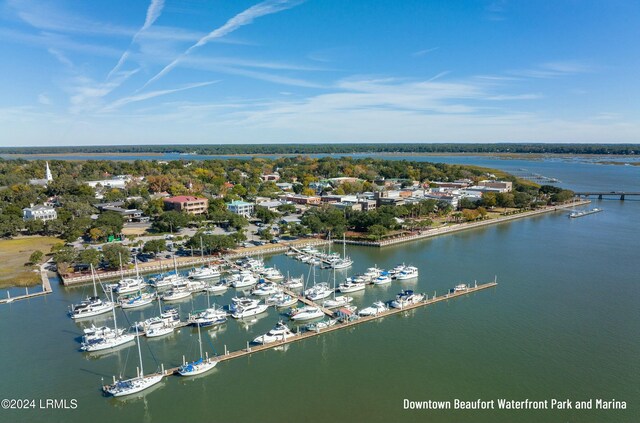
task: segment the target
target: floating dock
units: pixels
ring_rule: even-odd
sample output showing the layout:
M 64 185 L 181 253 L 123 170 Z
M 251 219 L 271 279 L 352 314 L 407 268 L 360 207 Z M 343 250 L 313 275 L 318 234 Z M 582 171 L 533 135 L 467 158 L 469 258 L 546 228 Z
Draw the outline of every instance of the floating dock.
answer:
M 351 321 L 338 323 L 332 326 L 314 331 L 310 331 L 299 333 L 285 340 L 262 345 L 256 345 L 252 346 L 248 343 L 246 348 L 230 352 L 225 350 L 224 354 L 211 359 L 221 362 L 246 356 L 255 353 L 272 349 L 296 342 L 325 334 L 331 332 L 355 326 L 361 324 L 408 311 L 464 296 L 468 294 L 483 290 L 497 286 L 497 282 L 491 282 L 474 286 L 461 291 L 454 292 L 450 292 L 444 295 L 429 298 L 425 295 L 425 300 L 419 302 L 405 307 L 401 309 L 392 308 L 377 315 L 373 316 L 360 317 Z M 162 375 L 167 376 L 177 373 L 178 367 L 166 369 L 163 366 Z M 319 305 L 312 303 L 317 307 Z

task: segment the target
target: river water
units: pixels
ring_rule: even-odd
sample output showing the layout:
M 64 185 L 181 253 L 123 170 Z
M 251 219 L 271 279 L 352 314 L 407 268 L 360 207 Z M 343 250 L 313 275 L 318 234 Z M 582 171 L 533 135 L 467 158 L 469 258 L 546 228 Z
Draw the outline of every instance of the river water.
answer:
M 457 299 L 288 345 L 284 350 L 271 350 L 220 364 L 213 371 L 195 379 L 168 378 L 147 394 L 126 401 L 101 397 L 101 380 L 109 381 L 114 374 L 134 375 L 138 359 L 135 346 L 96 358 L 78 352 L 82 325 L 66 317 L 67 306 L 90 292 L 88 286 L 68 289 L 55 285 L 52 296 L 0 306 L 0 359 L 3 364 L 0 398 L 35 399 L 37 410 L 0 410 L 0 421 L 85 422 L 139 421 L 146 422 L 284 422 L 288 421 L 447 422 L 636 422 L 640 403 L 640 231 L 640 200 L 596 199 L 591 207 L 602 207 L 604 212 L 570 220 L 564 211 L 386 248 L 347 247 L 356 264 L 346 273 L 361 272 L 374 264 L 388 268 L 402 262 L 420 267 L 418 282 L 395 282 L 385 287 L 368 287 L 364 293 L 355 294 L 355 304 L 364 308 L 376 300 L 391 300 L 402 287 L 439 295 L 457 283 L 486 282 L 497 276 L 499 286 Z M 468 163 L 514 171 L 523 169 L 561 180 L 561 186 L 577 190 L 640 190 L 640 167 L 598 165 L 581 160 L 497 160 L 485 157 L 438 157 L 427 160 Z M 404 410 L 403 400 L 424 401 L 568 399 L 572 401 L 598 399 L 626 401 L 628 410 Z M 203 347 L 210 353 L 243 348 L 249 340 L 269 330 L 281 316 L 274 309 L 252 322 L 230 321 L 218 330 L 203 331 Z M 155 370 L 158 362 L 170 367 L 197 356 L 197 332 L 187 327 L 170 337 L 141 341 L 145 370 Z M 309 276 L 309 267 L 281 254 L 265 260 L 286 273 Z M 78 408 L 62 410 L 39 409 L 39 399 L 76 399 Z M 120 325 L 154 315 L 158 310 L 152 306 L 137 311 L 117 312 Z M 201 295 L 180 304 L 181 313 L 207 305 L 207 296 Z M 209 301 L 227 305 L 236 293 L 232 288 L 224 296 L 211 297 Z M 316 280 L 331 280 L 329 272 L 317 270 Z M 111 325 L 110 316 L 94 322 Z

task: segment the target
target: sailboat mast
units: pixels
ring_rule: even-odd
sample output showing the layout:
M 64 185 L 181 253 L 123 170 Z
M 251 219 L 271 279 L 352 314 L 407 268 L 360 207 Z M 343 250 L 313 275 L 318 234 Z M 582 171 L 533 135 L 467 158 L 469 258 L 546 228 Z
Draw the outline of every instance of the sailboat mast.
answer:
M 134 258 L 135 267 L 136 275 L 136 279 L 138 279 L 140 278 L 139 273 L 138 265 L 137 261 L 137 257 L 135 255 Z
M 118 335 L 117 322 L 115 310 L 116 307 L 115 306 L 113 294 L 113 289 L 111 292 L 111 301 L 114 305 L 112 308 L 114 323 L 114 330 L 116 334 L 117 337 Z
M 124 272 L 123 268 L 122 261 L 121 253 L 118 253 L 119 257 L 119 263 L 120 267 L 121 279 L 125 278 L 124 277 Z
M 203 241 L 201 236 L 200 238 L 200 242 L 201 252 L 201 258 L 204 258 Z
M 138 333 L 138 327 L 136 324 L 136 342 L 139 356 L 140 372 L 140 373 L 139 377 L 142 379 L 144 375 L 142 358 L 141 354 L 140 343 Z
M 92 262 L 90 265 L 92 277 L 93 286 L 94 290 L 94 296 L 97 297 L 97 292 L 95 276 L 94 268 Z
M 334 266 L 333 271 L 333 297 L 335 301 L 336 295 L 336 270 Z
M 202 360 L 203 356 L 202 344 L 201 337 L 201 331 L 199 323 L 197 326 L 198 328 L 199 345 L 200 351 L 200 357 Z

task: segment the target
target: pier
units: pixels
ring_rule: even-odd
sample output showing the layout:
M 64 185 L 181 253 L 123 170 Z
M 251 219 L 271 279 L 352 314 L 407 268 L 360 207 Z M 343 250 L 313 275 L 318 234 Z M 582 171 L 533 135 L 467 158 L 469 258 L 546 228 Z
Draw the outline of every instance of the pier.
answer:
M 452 292 L 442 295 L 429 298 L 425 295 L 425 300 L 405 307 L 401 309 L 392 308 L 375 316 L 360 317 L 355 320 L 337 323 L 336 325 L 321 329 L 299 333 L 285 340 L 267 344 L 257 345 L 253 345 L 247 344 L 247 348 L 230 352 L 226 350 L 226 345 L 224 354 L 211 359 L 221 362 L 243 357 L 255 353 L 272 349 L 296 342 L 365 323 L 381 319 L 388 316 L 394 315 L 419 308 L 431 305 L 451 299 L 455 299 L 466 295 L 497 286 L 497 282 L 494 281 L 468 288 L 464 291 Z M 168 376 L 177 373 L 178 367 L 166 369 L 163 368 L 163 375 Z M 316 303 L 312 303 L 317 307 Z
M 17 296 L 11 297 L 7 291 L 7 298 L 0 299 L 0 304 L 6 304 L 21 300 L 43 296 L 51 293 L 52 289 L 48 275 L 47 270 L 44 268 L 47 263 L 43 263 L 40 267 L 40 275 L 42 283 L 42 291 L 40 291 L 29 293 L 28 287 L 25 287 L 25 294 Z

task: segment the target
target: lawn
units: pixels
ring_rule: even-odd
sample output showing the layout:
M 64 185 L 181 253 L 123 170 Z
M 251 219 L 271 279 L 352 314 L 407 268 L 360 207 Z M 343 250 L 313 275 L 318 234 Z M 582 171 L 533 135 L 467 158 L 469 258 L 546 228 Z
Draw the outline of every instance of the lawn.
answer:
M 40 274 L 33 271 L 33 266 L 25 266 L 32 252 L 39 250 L 46 254 L 48 253 L 53 245 L 64 242 L 59 239 L 51 237 L 33 236 L 5 240 L 5 239 L 0 240 L 0 287 L 21 286 L 28 286 L 40 284 Z

